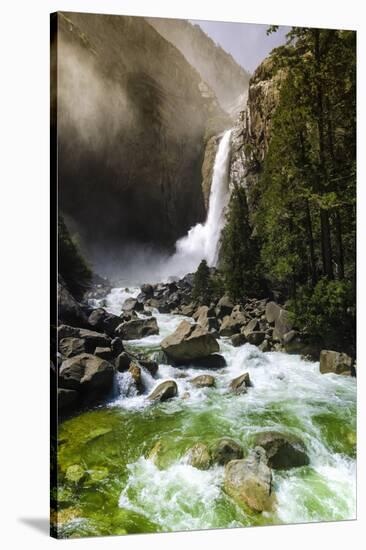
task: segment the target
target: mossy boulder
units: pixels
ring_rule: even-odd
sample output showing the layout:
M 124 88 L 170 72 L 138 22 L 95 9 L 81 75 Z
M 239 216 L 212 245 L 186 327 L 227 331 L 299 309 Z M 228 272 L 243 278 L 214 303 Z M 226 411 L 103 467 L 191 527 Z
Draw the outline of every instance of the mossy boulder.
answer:
M 214 443 L 211 447 L 210 452 L 211 452 L 212 462 L 220 465 L 224 465 L 231 461 L 235 459 L 241 459 L 243 456 L 243 449 L 237 442 L 230 438 L 222 438 Z
M 309 464 L 309 458 L 307 454 L 306 447 L 301 439 L 293 435 L 285 434 L 278 432 L 271 431 L 258 434 L 255 438 L 255 445 L 262 447 L 265 451 L 269 466 L 274 469 L 289 469 L 291 468 L 305 466 Z
M 210 468 L 211 462 L 211 457 L 209 449 L 207 445 L 198 441 L 188 452 L 188 463 L 194 467 L 201 470 L 206 470 Z

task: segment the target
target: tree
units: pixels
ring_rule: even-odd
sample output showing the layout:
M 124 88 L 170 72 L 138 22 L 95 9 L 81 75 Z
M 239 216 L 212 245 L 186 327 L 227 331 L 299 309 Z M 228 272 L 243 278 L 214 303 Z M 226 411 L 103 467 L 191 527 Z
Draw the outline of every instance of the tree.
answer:
M 246 194 L 243 188 L 236 187 L 232 194 L 228 208 L 226 224 L 222 234 L 221 241 L 220 262 L 224 277 L 226 290 L 234 300 L 242 301 L 251 296 L 255 296 L 262 292 L 263 283 L 258 268 L 259 252 L 256 240 L 252 235 L 252 229 L 250 225 Z
M 200 300 L 204 303 L 209 304 L 211 297 L 212 293 L 210 277 L 210 270 L 205 259 L 203 259 L 200 263 L 194 275 L 192 295 L 195 300 Z

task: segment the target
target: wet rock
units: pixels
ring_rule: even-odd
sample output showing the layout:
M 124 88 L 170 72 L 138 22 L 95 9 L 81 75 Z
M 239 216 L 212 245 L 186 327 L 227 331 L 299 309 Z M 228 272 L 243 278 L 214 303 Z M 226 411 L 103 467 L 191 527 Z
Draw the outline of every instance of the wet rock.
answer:
M 258 434 L 255 439 L 255 445 L 262 447 L 265 451 L 269 466 L 274 469 L 287 469 L 304 466 L 309 464 L 309 458 L 307 454 L 305 446 L 301 439 L 294 436 L 271 431 Z
M 143 393 L 144 389 L 141 376 L 141 369 L 135 362 L 131 362 L 128 369 L 129 374 L 131 375 L 138 393 L 139 394 Z
M 209 375 L 200 375 L 190 380 L 190 383 L 194 386 L 199 388 L 208 387 L 214 387 L 215 385 L 215 379 L 213 376 Z
M 252 344 L 257 346 L 261 344 L 266 336 L 264 332 L 260 331 L 254 331 L 246 334 L 246 336 L 248 343 Z
M 154 292 L 153 286 L 150 284 L 143 284 L 141 287 L 141 291 L 145 296 L 146 298 L 150 298 L 153 296 Z
M 211 453 L 212 461 L 220 465 L 224 465 L 233 460 L 237 459 L 241 459 L 243 456 L 243 451 L 241 446 L 237 442 L 230 438 L 222 438 L 215 443 L 211 448 Z
M 97 308 L 89 315 L 88 320 L 88 324 L 95 330 L 99 332 L 103 332 L 109 335 L 113 335 L 116 328 L 117 328 L 121 321 L 119 317 L 115 315 L 108 313 L 105 309 L 101 308 Z
M 116 359 L 115 361 L 115 365 L 118 372 L 123 372 L 127 371 L 130 365 L 132 359 L 126 352 L 122 352 Z
M 185 320 L 180 323 L 175 332 L 164 339 L 161 343 L 161 347 L 164 352 L 177 363 L 184 363 L 188 361 L 205 357 L 219 350 L 219 345 L 214 336 L 201 326 L 197 324 L 191 324 Z
M 116 330 L 116 334 L 123 340 L 129 340 L 140 339 L 148 336 L 155 335 L 159 334 L 159 330 L 157 322 L 155 317 L 152 317 L 148 319 L 133 319 L 124 323 L 120 324 Z
M 114 368 L 112 364 L 96 356 L 84 353 L 66 360 L 62 364 L 59 373 L 59 386 L 68 389 L 72 389 L 79 392 L 83 401 L 89 404 L 100 401 L 112 388 L 114 376 Z
M 192 447 L 188 452 L 188 464 L 200 470 L 209 470 L 211 463 L 211 458 L 208 447 L 203 443 L 198 443 Z
M 322 350 L 320 354 L 320 372 L 323 374 L 330 373 L 339 374 L 337 375 L 355 376 L 355 370 L 353 366 L 354 361 L 348 354 L 342 353 L 330 350 Z
M 229 386 L 231 391 L 237 394 L 247 393 L 247 388 L 252 386 L 249 375 L 249 373 L 244 373 L 231 381 Z
M 124 302 L 122 306 L 122 309 L 124 312 L 141 311 L 144 309 L 144 305 L 136 299 L 134 298 L 127 298 Z
M 152 360 L 138 358 L 138 363 L 144 368 L 153 376 L 157 374 L 159 366 L 157 362 Z
M 77 407 L 79 400 L 79 395 L 78 391 L 70 389 L 62 388 L 58 388 L 58 408 L 60 412 L 65 412 L 73 410 Z
M 247 339 L 245 335 L 242 333 L 237 333 L 239 334 L 234 334 L 231 338 L 231 342 L 234 347 L 238 347 L 247 343 Z
M 227 494 L 232 497 L 238 505 L 244 508 L 247 506 L 255 512 L 270 511 L 274 508 L 275 498 L 272 489 L 272 474 L 267 462 L 264 449 L 256 447 L 249 455 L 246 459 L 238 460 L 234 460 L 228 463 L 225 468 L 224 489 Z
M 195 367 L 199 368 L 210 369 L 219 369 L 224 368 L 227 364 L 225 358 L 221 355 L 215 353 L 203 358 L 193 360 L 190 364 Z
M 124 348 L 122 340 L 118 337 L 115 337 L 111 342 L 111 349 L 113 354 L 113 358 L 117 356 L 124 351 Z
M 168 380 L 170 381 L 165 381 L 159 384 L 151 393 L 148 397 L 149 400 L 154 401 L 165 401 L 169 399 L 177 396 L 178 390 L 176 382 L 172 380 Z

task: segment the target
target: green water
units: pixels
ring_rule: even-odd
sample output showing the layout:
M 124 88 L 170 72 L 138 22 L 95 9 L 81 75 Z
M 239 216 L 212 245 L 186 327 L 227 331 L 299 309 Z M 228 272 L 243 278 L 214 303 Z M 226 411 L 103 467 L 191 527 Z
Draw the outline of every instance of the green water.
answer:
M 354 381 L 333 375 L 321 376 L 316 365 L 278 354 L 271 354 L 270 365 L 257 355 L 253 364 L 249 353 L 235 351 L 227 347 L 226 351 L 235 369 L 240 362 L 249 368 L 254 385 L 250 395 L 232 396 L 222 390 L 232 374 L 225 369 L 217 374 L 217 389 L 203 389 L 186 401 L 178 398 L 164 404 L 124 408 L 122 399 L 111 406 L 95 409 L 63 422 L 60 426 L 58 455 L 59 475 L 58 499 L 59 503 L 58 525 L 60 537 L 72 537 L 155 532 L 202 528 L 216 528 L 310 521 L 350 519 L 355 516 L 354 482 L 355 478 L 356 408 Z M 274 489 L 279 503 L 273 513 L 257 514 L 238 508 L 222 491 L 223 469 L 219 467 L 201 472 L 184 463 L 184 455 L 198 440 L 210 444 L 222 436 L 234 437 L 246 450 L 250 448 L 255 433 L 264 428 L 285 430 L 303 436 L 310 458 L 310 466 L 283 472 L 274 472 Z M 145 458 L 159 440 L 163 445 L 157 466 Z M 287 383 L 276 376 L 276 369 L 286 375 Z M 181 385 L 189 382 L 177 380 Z

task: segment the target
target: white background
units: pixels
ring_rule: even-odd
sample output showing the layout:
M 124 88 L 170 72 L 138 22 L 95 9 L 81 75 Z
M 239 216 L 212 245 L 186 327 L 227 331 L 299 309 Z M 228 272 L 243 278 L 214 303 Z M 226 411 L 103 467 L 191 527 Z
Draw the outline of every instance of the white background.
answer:
M 181 548 L 201 546 L 262 549 L 267 547 L 284 549 L 326 548 L 339 549 L 364 547 L 366 517 L 365 494 L 366 489 L 365 416 L 366 387 L 363 371 L 365 354 L 359 349 L 358 365 L 359 419 L 358 442 L 358 521 L 312 525 L 269 527 L 159 535 L 142 535 L 57 542 L 47 537 L 48 505 L 48 356 L 49 172 L 49 13 L 58 10 L 82 11 L 251 22 L 258 23 L 358 29 L 359 91 L 358 95 L 359 117 L 358 200 L 359 222 L 359 299 L 358 328 L 360 348 L 363 344 L 365 281 L 365 174 L 365 24 L 362 20 L 362 1 L 264 0 L 247 2 L 243 0 L 165 2 L 161 0 L 58 0 L 4 0 L 0 9 L 0 167 L 1 173 L 0 224 L 0 324 L 1 345 L 0 352 L 0 476 L 0 545 L 6 549 L 26 546 L 27 550 L 48 548 L 58 545 L 76 548 L 122 547 L 131 550 L 147 548 Z

